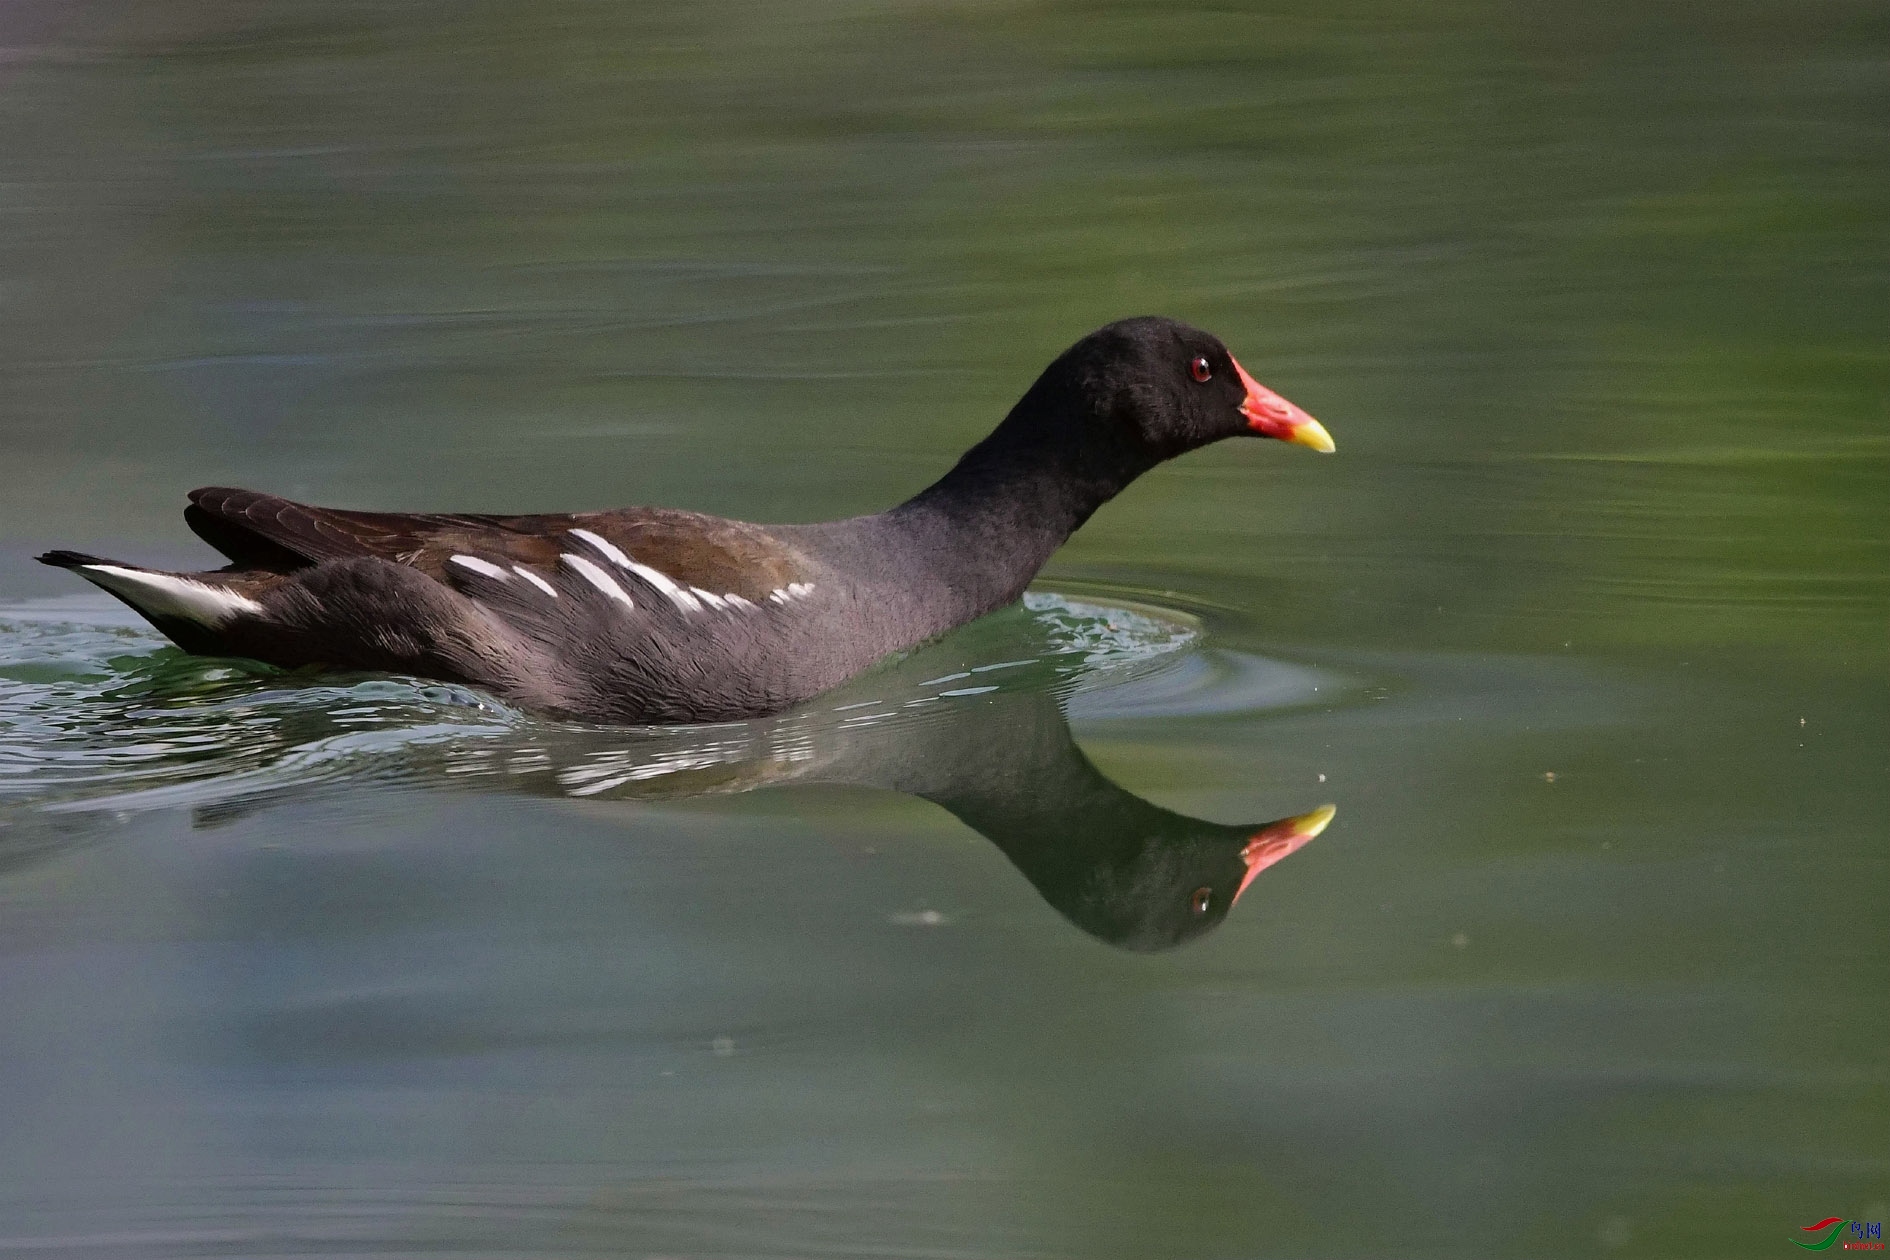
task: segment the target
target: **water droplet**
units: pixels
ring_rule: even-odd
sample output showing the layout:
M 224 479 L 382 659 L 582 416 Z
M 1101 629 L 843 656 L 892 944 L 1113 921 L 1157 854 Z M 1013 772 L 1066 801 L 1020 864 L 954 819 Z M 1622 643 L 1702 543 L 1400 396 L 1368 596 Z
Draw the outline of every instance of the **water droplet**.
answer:
M 1631 1241 L 1633 1233 L 1631 1220 L 1623 1216 L 1611 1216 L 1600 1225 L 1596 1233 L 1597 1240 L 1605 1247 L 1612 1249 L 1618 1249 L 1625 1246 Z

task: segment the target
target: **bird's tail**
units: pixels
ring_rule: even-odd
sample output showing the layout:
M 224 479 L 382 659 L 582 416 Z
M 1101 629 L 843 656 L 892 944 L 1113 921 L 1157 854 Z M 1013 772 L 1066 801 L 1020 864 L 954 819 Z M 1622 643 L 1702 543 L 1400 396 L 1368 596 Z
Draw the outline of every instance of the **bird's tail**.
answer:
M 69 550 L 54 550 L 36 557 L 42 563 L 73 571 L 128 605 L 189 651 L 204 651 L 233 619 L 261 614 L 263 606 L 238 587 L 250 584 L 241 573 L 208 573 L 186 574 L 149 569 Z

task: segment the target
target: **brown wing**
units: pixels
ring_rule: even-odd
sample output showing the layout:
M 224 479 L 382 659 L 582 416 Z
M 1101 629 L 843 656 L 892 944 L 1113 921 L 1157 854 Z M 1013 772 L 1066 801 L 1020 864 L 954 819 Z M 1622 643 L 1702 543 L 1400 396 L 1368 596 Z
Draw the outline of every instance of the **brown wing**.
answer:
M 233 488 L 207 487 L 190 492 L 191 505 L 186 511 L 186 521 L 198 535 L 236 562 L 278 568 L 298 568 L 324 560 L 370 555 L 398 561 L 421 547 L 427 535 L 453 524 L 472 525 L 476 518 L 355 512 L 314 507 L 267 494 Z
M 698 587 L 718 595 L 733 593 L 758 603 L 778 589 L 807 578 L 806 560 L 759 526 L 673 509 L 639 508 L 561 515 L 397 514 L 319 508 L 256 492 L 225 488 L 205 488 L 191 492 L 187 521 L 199 536 L 238 563 L 285 571 L 324 560 L 369 555 L 416 567 L 436 578 L 446 579 L 448 559 L 456 554 L 550 570 L 565 552 L 589 553 L 571 530 L 583 530 L 606 539 L 633 560 L 659 571 L 683 587 Z

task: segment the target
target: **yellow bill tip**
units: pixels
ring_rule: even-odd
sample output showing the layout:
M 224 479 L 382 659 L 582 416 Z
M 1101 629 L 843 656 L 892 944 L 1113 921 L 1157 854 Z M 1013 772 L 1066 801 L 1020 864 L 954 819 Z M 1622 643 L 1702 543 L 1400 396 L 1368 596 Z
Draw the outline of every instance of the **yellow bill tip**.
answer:
M 1321 453 L 1333 453 L 1336 448 L 1334 441 L 1322 424 L 1316 420 L 1308 418 L 1295 424 L 1288 433 L 1287 440 Z
M 1326 804 L 1308 813 L 1291 820 L 1292 832 L 1309 840 L 1317 836 L 1327 827 L 1336 815 L 1336 805 Z

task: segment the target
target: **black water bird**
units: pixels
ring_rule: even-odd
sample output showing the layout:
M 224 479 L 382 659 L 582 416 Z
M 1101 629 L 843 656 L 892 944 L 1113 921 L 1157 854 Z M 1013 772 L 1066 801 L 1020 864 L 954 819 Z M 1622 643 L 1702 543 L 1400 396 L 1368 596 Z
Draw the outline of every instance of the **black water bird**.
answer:
M 185 521 L 233 563 L 213 573 L 168 573 L 61 550 L 39 559 L 74 571 L 130 605 L 187 652 L 251 658 L 287 668 L 315 665 L 398 672 L 482 687 L 519 706 L 563 716 L 623 723 L 725 721 L 779 712 L 836 685 L 877 661 L 1014 601 L 1055 550 L 1100 506 L 1157 463 L 1227 437 L 1259 434 L 1330 452 L 1334 444 L 1318 421 L 1252 379 L 1216 337 L 1167 318 L 1144 317 L 1111 324 L 1081 339 L 1043 372 L 1001 424 L 932 486 L 887 512 L 821 524 L 759 525 L 666 508 L 634 508 L 563 515 L 398 514 L 318 508 L 243 489 L 194 490 Z

